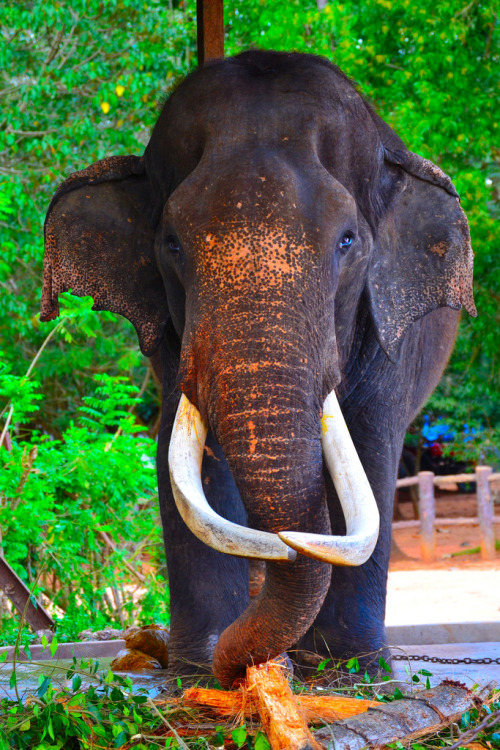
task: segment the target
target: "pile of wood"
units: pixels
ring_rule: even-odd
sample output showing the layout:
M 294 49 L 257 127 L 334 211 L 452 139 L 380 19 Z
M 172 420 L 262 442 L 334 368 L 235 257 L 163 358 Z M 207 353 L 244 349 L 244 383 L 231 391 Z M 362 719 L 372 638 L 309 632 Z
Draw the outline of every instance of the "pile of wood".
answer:
M 473 707 L 477 698 L 463 685 L 447 680 L 437 687 L 388 703 L 348 698 L 338 695 L 293 695 L 282 666 L 272 661 L 262 665 L 248 668 L 246 682 L 236 691 L 224 691 L 192 688 L 184 692 L 182 702 L 185 706 L 209 709 L 222 720 L 234 719 L 236 725 L 249 718 L 259 720 L 273 750 L 321 750 L 334 748 L 338 750 L 360 750 L 365 747 L 374 747 L 397 741 L 410 742 L 420 736 L 438 731 L 459 718 L 464 712 Z M 313 734 L 308 725 L 328 725 Z

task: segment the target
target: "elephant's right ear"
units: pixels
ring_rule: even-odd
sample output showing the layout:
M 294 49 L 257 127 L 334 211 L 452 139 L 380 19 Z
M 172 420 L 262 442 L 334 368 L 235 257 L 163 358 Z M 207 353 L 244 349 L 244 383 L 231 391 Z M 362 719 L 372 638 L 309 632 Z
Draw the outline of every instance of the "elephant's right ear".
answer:
M 164 286 L 154 258 L 154 232 L 147 219 L 147 208 L 151 200 L 142 158 L 134 156 L 106 158 L 79 172 L 74 173 L 59 187 L 50 204 L 45 223 L 45 248 L 43 285 L 41 307 L 41 321 L 53 320 L 59 313 L 58 294 L 70 290 L 77 296 L 93 296 L 93 310 L 106 310 L 123 315 L 133 324 L 137 332 L 141 349 L 145 355 L 151 356 L 158 347 L 169 316 Z

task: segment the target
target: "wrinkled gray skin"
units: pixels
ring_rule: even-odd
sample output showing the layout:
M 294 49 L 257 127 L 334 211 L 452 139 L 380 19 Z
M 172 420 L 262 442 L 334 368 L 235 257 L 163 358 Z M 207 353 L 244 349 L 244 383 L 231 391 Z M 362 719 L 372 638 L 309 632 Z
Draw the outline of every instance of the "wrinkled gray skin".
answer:
M 143 158 L 114 156 L 71 176 L 58 190 L 48 211 L 42 319 L 58 315 L 57 294 L 67 289 L 94 296 L 95 308 L 121 312 L 135 325 L 143 352 L 162 362 L 163 412 L 158 449 L 158 473 L 171 596 L 170 670 L 175 674 L 211 668 L 224 686 L 243 674 L 246 665 L 298 646 L 297 661 L 307 664 L 307 651 L 346 658 L 383 648 L 386 586 L 395 480 L 405 429 L 437 383 L 452 347 L 461 305 L 472 313 L 472 258 L 467 223 L 450 180 L 436 166 L 409 152 L 389 127 L 378 118 L 337 68 L 314 56 L 265 52 L 251 52 L 198 69 L 181 84 L 164 106 Z M 336 493 L 324 469 L 320 442 L 322 401 L 334 387 L 381 512 L 380 536 L 372 557 L 359 568 L 335 567 L 298 555 L 295 563 L 268 563 L 266 583 L 259 597 L 248 605 L 248 562 L 216 552 L 199 542 L 182 522 L 173 501 L 168 474 L 167 451 L 180 390 L 196 405 L 210 428 L 203 467 L 203 484 L 210 503 L 225 518 L 267 531 L 292 530 L 341 534 L 345 525 Z

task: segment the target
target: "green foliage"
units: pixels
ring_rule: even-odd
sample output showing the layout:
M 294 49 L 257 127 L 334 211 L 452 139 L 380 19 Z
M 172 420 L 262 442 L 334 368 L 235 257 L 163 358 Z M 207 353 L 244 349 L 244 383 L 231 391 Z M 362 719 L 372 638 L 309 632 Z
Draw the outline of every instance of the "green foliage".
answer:
M 152 747 L 165 748 L 165 740 L 153 735 L 162 724 L 162 718 L 144 691 L 133 692 L 131 679 L 110 673 L 98 672 L 99 662 L 78 662 L 73 658 L 73 666 L 66 673 L 67 687 L 60 688 L 54 685 L 50 676 L 40 675 L 38 691 L 26 704 L 4 697 L 0 702 L 0 750 L 15 748 L 19 750 L 34 748 L 41 750 L 73 750 L 96 747 L 96 742 L 102 747 L 120 747 L 134 739 L 134 747 L 140 750 Z M 82 677 L 86 684 L 82 688 Z
M 77 662 L 74 657 L 72 664 L 66 673 L 66 684 L 61 688 L 50 675 L 40 674 L 36 694 L 28 696 L 26 700 L 3 697 L 0 701 L 0 750 L 35 748 L 39 750 L 85 750 L 97 747 L 108 748 L 127 746 L 142 750 L 146 748 L 188 748 L 196 749 L 221 747 L 232 740 L 237 746 L 255 750 L 270 750 L 270 743 L 261 731 L 248 732 L 245 724 L 233 730 L 230 725 L 215 727 L 213 732 L 203 734 L 201 728 L 198 737 L 182 739 L 175 729 L 176 718 L 193 721 L 193 710 L 165 706 L 157 707 L 144 689 L 134 689 L 132 679 L 99 669 L 99 662 L 91 660 Z M 15 684 L 15 669 L 11 676 L 11 690 Z
M 95 375 L 95 394 L 85 398 L 75 421 L 70 422 L 59 440 L 33 430 L 25 438 L 17 439 L 14 430 L 11 450 L 0 452 L 0 525 L 3 537 L 3 554 L 22 578 L 31 583 L 43 564 L 44 573 L 34 592 L 47 594 L 61 617 L 60 630 L 63 637 L 75 637 L 79 630 L 111 624 L 128 625 L 135 621 L 153 618 L 168 622 L 168 596 L 158 569 L 162 562 L 162 543 L 157 516 L 155 456 L 155 443 L 137 423 L 132 411 L 139 401 L 136 389 L 125 376 Z M 15 423 L 24 420 L 38 407 L 35 383 L 23 377 L 17 378 L 5 366 L 0 382 L 11 399 Z M 146 555 L 149 560 L 151 573 L 145 581 L 141 566 Z M 13 638 L 11 619 L 4 623 L 4 639 Z

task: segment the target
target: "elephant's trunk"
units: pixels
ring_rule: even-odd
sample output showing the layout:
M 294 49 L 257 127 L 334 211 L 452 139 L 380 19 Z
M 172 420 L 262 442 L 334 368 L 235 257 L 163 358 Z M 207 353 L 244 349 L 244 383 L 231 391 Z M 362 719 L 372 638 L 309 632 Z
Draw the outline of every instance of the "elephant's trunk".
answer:
M 249 527 L 269 532 L 290 530 L 328 535 L 330 526 L 324 495 L 323 466 L 319 409 L 313 410 L 308 402 L 312 388 L 304 389 L 295 372 L 296 383 L 287 383 L 281 366 L 279 371 L 267 372 L 264 379 L 273 383 L 263 386 L 251 373 L 227 389 L 225 398 L 219 393 L 218 436 L 247 510 Z M 328 589 L 331 573 L 329 565 L 298 555 L 294 563 L 268 561 L 265 585 L 260 595 L 243 614 L 221 636 L 214 653 L 213 670 L 221 684 L 229 685 L 244 672 L 246 666 L 267 660 L 290 648 L 306 631 L 317 615 Z
M 214 651 L 213 662 L 213 671 L 222 686 L 230 687 L 238 677 L 243 676 L 247 666 L 263 662 L 287 650 L 303 636 L 317 615 L 328 590 L 332 570 L 325 564 L 309 558 L 299 556 L 294 564 L 268 562 L 265 585 L 259 596 L 239 618 L 223 632 Z

